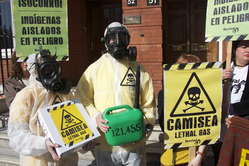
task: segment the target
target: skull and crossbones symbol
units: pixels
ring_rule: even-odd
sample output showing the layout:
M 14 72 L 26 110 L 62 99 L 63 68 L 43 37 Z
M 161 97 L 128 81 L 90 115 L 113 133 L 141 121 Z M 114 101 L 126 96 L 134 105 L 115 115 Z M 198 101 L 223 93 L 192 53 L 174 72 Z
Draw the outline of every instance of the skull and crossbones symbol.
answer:
M 74 123 L 76 123 L 72 117 L 70 117 L 72 116 L 68 114 L 64 116 L 66 125 L 67 127 L 72 123 L 76 124 Z
M 203 103 L 203 100 L 200 100 L 200 96 L 201 92 L 200 88 L 196 87 L 192 87 L 188 89 L 188 99 L 190 100 L 185 101 L 185 105 L 189 105 L 189 107 L 185 109 L 183 109 L 183 112 L 185 112 L 190 109 L 194 107 L 200 109 L 202 111 L 206 108 L 199 107 L 198 105 Z
M 129 77 L 127 79 L 128 83 L 132 83 L 135 82 L 135 79 L 133 74 L 129 73 L 127 76 Z

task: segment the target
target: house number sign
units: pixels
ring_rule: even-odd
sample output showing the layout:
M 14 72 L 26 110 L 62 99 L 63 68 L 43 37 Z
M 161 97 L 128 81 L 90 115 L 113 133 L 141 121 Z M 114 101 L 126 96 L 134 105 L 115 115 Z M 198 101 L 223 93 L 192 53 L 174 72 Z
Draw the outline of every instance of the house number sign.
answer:
M 152 6 L 159 5 L 160 4 L 160 0 L 147 0 L 147 6 Z
M 127 0 L 127 6 L 137 6 L 137 0 Z

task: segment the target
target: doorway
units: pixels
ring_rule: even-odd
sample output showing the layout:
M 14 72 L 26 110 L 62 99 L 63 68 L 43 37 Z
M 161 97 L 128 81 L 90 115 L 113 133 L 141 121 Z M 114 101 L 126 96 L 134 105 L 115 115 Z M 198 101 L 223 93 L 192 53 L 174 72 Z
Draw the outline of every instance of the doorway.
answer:
M 88 58 L 89 56 L 88 62 L 90 62 L 90 64 L 95 61 L 101 56 L 101 51 L 105 50 L 104 43 L 101 43 L 101 36 L 102 38 L 106 27 L 107 26 L 112 22 L 122 22 L 122 0 L 88 0 L 87 3 L 87 36 L 88 34 L 87 39 Z
M 205 43 L 205 26 L 206 14 L 207 0 L 166 0 L 165 5 L 165 22 L 164 26 L 165 32 L 165 42 L 166 42 L 164 54 L 164 63 L 174 63 L 179 56 L 183 53 L 190 53 L 195 55 L 199 57 L 203 61 L 208 61 L 210 52 L 214 52 L 210 48 L 217 43 Z

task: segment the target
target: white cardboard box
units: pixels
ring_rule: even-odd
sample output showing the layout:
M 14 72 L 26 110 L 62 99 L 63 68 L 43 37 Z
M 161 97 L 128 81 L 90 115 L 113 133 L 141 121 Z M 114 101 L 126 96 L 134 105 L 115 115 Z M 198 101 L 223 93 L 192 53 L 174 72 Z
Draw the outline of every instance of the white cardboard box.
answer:
M 57 153 L 60 157 L 62 154 L 84 145 L 86 143 L 100 136 L 100 133 L 98 132 L 96 122 L 90 118 L 82 104 L 78 103 L 74 103 L 71 101 L 65 101 L 65 102 L 54 105 L 38 110 L 39 120 L 42 126 L 47 137 L 49 137 L 53 143 L 61 145 L 61 147 L 55 149 Z

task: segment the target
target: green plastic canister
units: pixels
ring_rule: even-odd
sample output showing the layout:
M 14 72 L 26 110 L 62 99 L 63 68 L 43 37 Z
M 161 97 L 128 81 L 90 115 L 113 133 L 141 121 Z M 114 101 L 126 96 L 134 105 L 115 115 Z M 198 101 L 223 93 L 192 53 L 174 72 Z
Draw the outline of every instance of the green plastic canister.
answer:
M 105 134 L 105 136 L 106 140 L 109 145 L 116 146 L 125 144 L 138 141 L 142 139 L 144 136 L 144 128 L 143 115 L 141 111 L 141 110 L 133 108 L 128 105 L 118 105 L 120 106 L 116 106 L 108 108 L 104 111 L 103 118 L 108 121 L 108 124 L 106 124 L 110 127 L 108 130 Z

